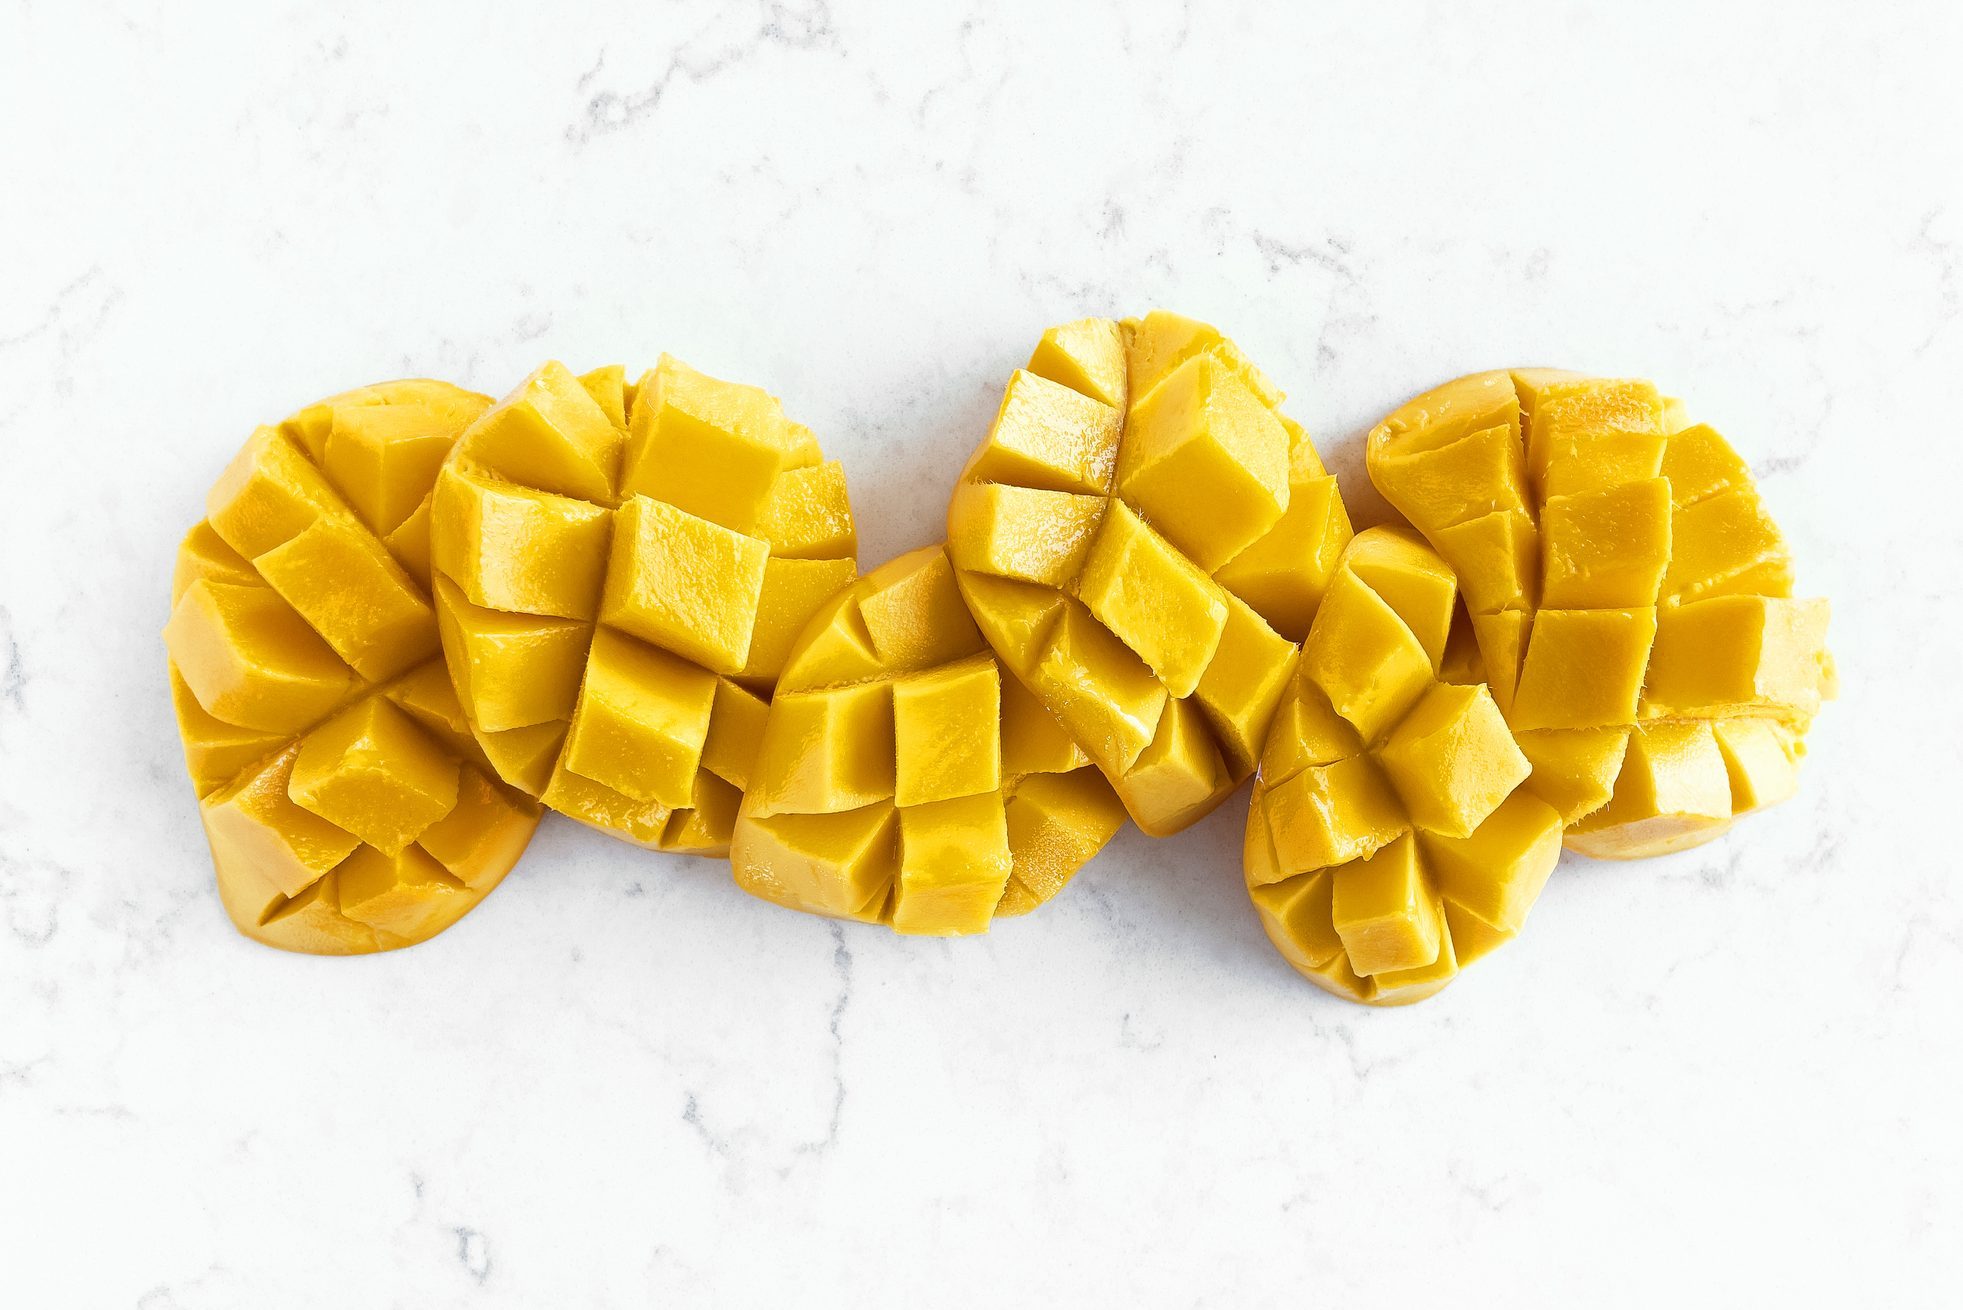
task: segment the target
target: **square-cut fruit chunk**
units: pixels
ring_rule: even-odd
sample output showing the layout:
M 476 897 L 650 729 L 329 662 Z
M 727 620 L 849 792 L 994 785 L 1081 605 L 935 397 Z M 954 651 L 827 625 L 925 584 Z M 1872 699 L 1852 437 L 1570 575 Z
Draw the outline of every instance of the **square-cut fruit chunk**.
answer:
M 1653 607 L 1597 610 L 1543 610 L 1534 616 L 1527 652 L 1513 700 L 1510 721 L 1517 730 L 1611 726 L 1633 723 L 1658 619 Z
M 816 463 L 816 447 L 808 432 L 786 418 L 777 400 L 759 387 L 713 379 L 664 354 L 656 368 L 638 384 L 629 426 L 629 452 L 621 489 L 623 496 L 648 496 L 740 533 L 753 533 L 765 516 L 777 478 L 784 469 Z
M 738 673 L 747 661 L 763 587 L 769 545 L 664 502 L 636 494 L 617 511 L 601 609 L 601 621 L 719 673 Z
M 1361 754 L 1365 746 L 1353 727 L 1332 709 L 1326 697 L 1312 682 L 1297 677 L 1293 694 L 1285 698 L 1265 738 L 1260 765 L 1261 779 L 1272 789 L 1309 766 L 1329 764 Z
M 843 558 L 855 555 L 857 541 L 843 466 L 836 460 L 783 470 L 772 485 L 756 533 L 770 544 L 772 558 Z
M 859 600 L 858 611 L 876 656 L 889 674 L 933 667 L 984 650 L 985 643 L 961 596 L 951 564 L 944 550 L 931 549 L 923 562 L 915 562 L 913 556 L 902 556 L 868 575 L 873 588 Z
M 828 813 L 857 808 L 893 797 L 895 780 L 893 701 L 890 684 L 880 682 L 778 695 L 774 700 L 755 766 L 749 800 L 755 813 L 766 815 L 783 812 Z
M 501 612 L 472 605 L 447 577 L 436 578 L 437 608 L 446 664 L 463 707 L 479 732 L 498 733 L 569 717 L 574 707 L 592 626 L 582 621 Z
M 1030 685 L 1108 776 L 1123 776 L 1157 733 L 1159 719 L 1167 702 L 1167 690 L 1138 657 L 1075 601 L 1065 602 L 1029 672 Z
M 437 470 L 461 430 L 452 416 L 415 404 L 355 404 L 333 406 L 331 424 L 323 448 L 323 466 L 375 535 L 386 535 L 396 529 L 419 505 L 434 482 Z
M 998 915 L 1021 913 L 1053 898 L 1120 828 L 1126 815 L 1107 781 L 1095 769 L 1081 768 L 1068 773 L 1038 775 L 1024 779 L 1010 795 L 1005 806 L 1006 824 L 1013 864 L 1012 882 L 994 911 Z
M 1301 673 L 1318 687 L 1336 711 L 1349 721 L 1366 741 L 1376 739 L 1406 713 L 1431 684 L 1434 670 L 1430 655 L 1397 612 L 1353 572 L 1340 568 L 1325 595 L 1302 650 Z
M 1534 769 L 1526 787 L 1553 807 L 1568 825 L 1604 805 L 1612 794 L 1631 730 L 1627 725 L 1591 728 L 1525 731 L 1517 734 L 1516 742 Z
M 1397 796 L 1378 768 L 1369 758 L 1360 756 L 1305 768 L 1268 791 L 1268 820 L 1283 875 L 1365 859 L 1409 829 Z
M 1191 695 L 1213 657 L 1227 619 L 1226 592 L 1121 502 L 1114 502 L 1104 517 L 1078 584 L 1078 594 L 1093 615 L 1147 663 L 1175 698 Z
M 544 364 L 477 420 L 459 441 L 463 461 L 507 481 L 568 497 L 609 505 L 613 503 L 624 439 L 607 414 L 566 367 L 556 361 Z
M 1659 714 L 1705 712 L 1731 707 L 1785 709 L 1804 716 L 1815 712 L 1821 699 L 1828 607 L 1825 601 L 1749 596 L 1721 596 L 1663 610 L 1658 616 L 1655 646 L 1649 662 L 1644 698 L 1646 711 Z
M 1784 539 L 1755 488 L 1748 486 L 1714 495 L 1690 505 L 1678 505 L 1672 518 L 1671 558 L 1660 590 L 1665 601 L 1691 601 L 1715 595 L 1737 593 L 1788 596 L 1792 587 L 1792 564 Z
M 355 671 L 368 681 L 383 681 L 432 656 L 437 650 L 434 616 L 420 589 L 383 546 L 352 519 L 323 517 L 254 561 L 261 575 Z
M 1457 577 L 1471 615 L 1477 616 L 1518 609 L 1533 603 L 1539 589 L 1540 567 L 1539 529 L 1524 509 L 1501 511 L 1436 531 L 1433 538 L 1440 555 L 1449 563 Z
M 1119 460 L 1118 485 L 1121 496 L 1206 572 L 1219 568 L 1274 526 L 1289 505 L 1287 435 L 1274 413 L 1215 355 L 1205 354 L 1187 361 L 1131 407 Z
M 1790 727 L 1770 719 L 1732 718 L 1715 721 L 1712 729 L 1724 759 L 1731 786 L 1733 813 L 1742 814 L 1787 800 L 1798 790 L 1798 764 L 1793 747 L 1794 733 Z
M 1415 839 L 1408 833 L 1368 857 L 1345 864 L 1333 871 L 1332 918 L 1353 969 L 1364 976 L 1419 968 L 1438 959 L 1443 925 L 1439 906 L 1425 880 Z
M 1250 606 L 1229 593 L 1227 601 L 1228 610 L 1220 641 L 1194 694 L 1211 723 L 1234 777 L 1244 777 L 1253 767 L 1280 702 L 1293 681 L 1298 665 L 1298 651 Z
M 207 517 L 214 531 L 231 549 L 250 559 L 290 539 L 320 517 L 351 516 L 351 509 L 297 445 L 277 429 L 264 426 L 256 430 L 207 494 Z
M 1436 683 L 1392 731 L 1377 756 L 1416 827 L 1452 837 L 1469 837 L 1532 772 L 1485 685 L 1464 686 Z
M 897 870 L 894 806 L 884 801 L 861 808 L 831 814 L 779 814 L 741 825 L 732 860 L 735 878 L 747 891 L 792 908 L 854 918 L 877 917 L 885 904 Z
M 1039 489 L 1103 496 L 1108 492 L 1119 446 L 1120 411 L 1113 406 L 1023 369 L 1011 377 L 987 440 L 970 462 L 964 481 L 1003 483 Z
M 1089 318 L 1047 328 L 1032 355 L 1026 370 L 1122 411 L 1126 407 L 1128 390 L 1126 353 L 1119 326 L 1113 319 Z
M 1524 789 L 1515 791 L 1468 836 L 1454 838 L 1420 830 L 1419 841 L 1432 881 L 1446 900 L 1464 907 L 1483 922 L 1506 933 L 1519 930 L 1559 860 L 1563 823 L 1553 808 Z
M 893 902 L 893 928 L 902 933 L 949 935 L 985 932 L 1008 881 L 1012 866 L 1003 801 L 998 791 L 899 809 L 900 867 Z
M 965 482 L 957 487 L 949 505 L 949 554 L 965 569 L 1061 588 L 1079 575 L 1107 506 L 1104 497 L 1003 484 Z
M 707 737 L 704 742 L 701 766 L 741 790 L 746 790 L 768 717 L 769 701 L 728 678 L 718 678 Z
M 1670 488 L 1666 479 L 1651 479 L 1547 499 L 1541 514 L 1542 605 L 1555 609 L 1604 609 L 1653 605 L 1671 555 L 1671 521 Z
M 1252 887 L 1251 898 L 1270 940 L 1293 966 L 1313 971 L 1326 967 L 1344 951 L 1343 943 L 1332 920 L 1333 872 L 1317 870 L 1278 882 Z
M 365 845 L 337 867 L 335 885 L 338 907 L 345 916 L 400 938 L 419 940 L 448 926 L 469 909 L 475 898 L 429 854 L 413 845 L 391 854 Z
M 290 797 L 297 803 L 392 856 L 452 809 L 457 800 L 459 765 L 402 711 L 382 696 L 370 696 L 308 734 L 302 741 L 289 784 Z
M 1605 858 L 1625 858 L 1661 854 L 1698 844 L 1731 823 L 1732 813 L 1730 777 L 1709 720 L 1687 720 L 1639 726 L 1632 732 L 1610 802 L 1571 828 L 1567 844 L 1584 854 Z
M 248 872 L 286 898 L 296 896 L 348 856 L 360 844 L 361 838 L 292 801 L 288 787 L 300 748 L 297 743 L 242 774 L 201 802 L 201 816 L 216 863 Z
M 454 581 L 473 604 L 497 610 L 591 620 L 596 613 L 608 557 L 613 515 L 608 510 L 585 501 L 481 477 L 454 466 L 446 467 L 436 483 L 431 548 L 433 567 Z
M 565 749 L 566 766 L 629 797 L 674 808 L 689 806 L 716 696 L 717 677 L 685 660 L 602 627 L 595 635 Z
M 1291 476 L 1289 507 L 1275 526 L 1214 572 L 1215 580 L 1259 612 L 1269 625 L 1293 642 L 1302 640 L 1344 549 L 1354 534 L 1334 476 L 1320 475 L 1305 478 Z
M 1509 421 L 1473 431 L 1445 444 L 1386 457 L 1373 473 L 1394 490 L 1398 506 L 1410 521 L 1428 534 L 1497 513 L 1524 512 L 1527 501 L 1524 459 L 1517 427 Z
M 265 586 L 243 586 L 198 579 L 179 597 L 164 631 L 166 647 L 179 672 L 201 706 L 213 716 L 233 725 L 270 733 L 294 733 L 319 720 L 348 694 L 354 682 L 350 670 L 285 601 Z
M 538 821 L 538 804 L 498 785 L 473 765 L 461 765 L 456 806 L 417 836 L 417 844 L 464 885 L 478 888 L 501 878 L 518 861 Z
M 1205 717 L 1199 706 L 1191 700 L 1170 700 L 1161 714 L 1155 738 L 1114 786 L 1129 811 L 1148 835 L 1164 835 L 1178 831 L 1212 806 L 1235 784 L 1205 726 Z
M 998 790 L 1001 785 L 1001 693 L 999 669 L 993 658 L 986 655 L 899 679 L 892 686 L 896 759 L 895 802 L 906 807 Z
M 826 601 L 857 578 L 856 564 L 852 558 L 782 559 L 773 556 L 766 560 L 748 658 L 739 676 L 753 683 L 774 683 L 781 674 L 795 639 Z
M 1343 565 L 1369 586 L 1401 618 L 1427 654 L 1434 672 L 1441 663 L 1457 597 L 1457 579 L 1448 564 L 1413 532 L 1399 527 L 1376 527 L 1356 536 L 1346 554 Z
M 1128 381 L 1134 402 L 1143 398 L 1182 365 L 1201 356 L 1212 358 L 1236 377 L 1264 405 L 1272 409 L 1283 401 L 1283 393 L 1242 353 L 1238 346 L 1212 325 L 1167 311 L 1154 309 L 1142 318 L 1126 320 L 1122 326 L 1126 341 Z

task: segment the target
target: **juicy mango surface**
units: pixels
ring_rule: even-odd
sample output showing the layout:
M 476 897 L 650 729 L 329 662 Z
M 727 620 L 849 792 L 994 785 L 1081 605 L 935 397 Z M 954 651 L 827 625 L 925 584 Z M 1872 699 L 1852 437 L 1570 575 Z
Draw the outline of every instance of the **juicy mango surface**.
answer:
M 1158 310 L 1136 320 L 1087 319 L 1051 328 L 1009 383 L 986 441 L 971 455 L 949 505 L 947 547 L 962 594 L 1000 664 L 1051 714 L 1108 780 L 1134 821 L 1153 836 L 1177 832 L 1208 813 L 1253 772 L 1270 723 L 1294 675 L 1298 644 L 1308 632 L 1351 529 L 1341 498 L 1305 432 L 1278 410 L 1283 396 L 1232 342 L 1205 324 Z
M 1648 382 L 1543 370 L 1492 371 L 1460 378 L 1406 404 L 1372 429 L 1366 459 L 1372 482 L 1457 572 L 1469 613 L 1480 670 L 1533 770 L 1527 787 L 1561 813 L 1568 847 L 1599 858 L 1634 858 L 1687 849 L 1720 835 L 1741 815 L 1791 796 L 1807 728 L 1834 685 L 1825 600 L 1794 598 L 1791 555 L 1743 460 L 1713 428 L 1687 422 L 1683 406 Z
M 442 931 L 481 901 L 519 859 L 540 817 L 538 804 L 502 782 L 472 738 L 443 666 L 429 585 L 430 513 L 437 470 L 464 429 L 490 406 L 489 398 L 441 382 L 410 380 L 370 386 L 330 398 L 254 433 L 209 494 L 206 515 L 179 547 L 165 637 L 177 719 L 224 905 L 241 933 L 278 948 L 318 954 L 366 953 L 409 945 Z
M 1026 913 L 1053 897 L 1123 824 L 1124 808 L 1085 752 L 1014 678 L 1006 676 L 963 601 L 946 551 L 938 545 L 897 557 L 830 599 L 790 647 L 736 819 L 731 857 L 735 879 L 747 892 L 793 909 L 890 926 L 909 934 L 958 935 L 984 932 L 997 916 Z
M 441 644 L 464 717 L 502 780 L 564 814 L 645 846 L 706 855 L 725 854 L 774 690 L 798 632 L 825 601 L 856 578 L 856 535 L 841 466 L 825 460 L 811 431 L 786 417 L 777 399 L 758 388 L 711 378 L 665 356 L 635 383 L 617 365 L 578 376 L 550 361 L 474 420 L 444 460 L 433 495 L 431 556 Z
M 1407 1004 L 1437 993 L 1470 963 L 1518 934 L 1560 856 L 1562 827 L 1559 813 L 1525 787 L 1532 769 L 1467 651 L 1471 643 L 1452 571 L 1436 551 L 1403 527 L 1376 527 L 1356 535 L 1339 559 L 1266 742 L 1253 790 L 1242 861 L 1248 891 L 1268 937 L 1293 967 L 1325 990 L 1371 1005 Z

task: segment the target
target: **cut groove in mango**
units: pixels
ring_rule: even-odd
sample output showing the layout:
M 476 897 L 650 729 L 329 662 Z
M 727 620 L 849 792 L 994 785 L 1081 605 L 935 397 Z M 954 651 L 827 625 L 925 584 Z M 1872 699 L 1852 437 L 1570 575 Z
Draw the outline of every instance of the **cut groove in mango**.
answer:
M 1376 425 L 1367 441 L 1371 481 L 1456 571 L 1464 593 L 1480 669 L 1533 769 L 1528 788 L 1561 812 L 1569 848 L 1600 858 L 1634 858 L 1686 849 L 1723 833 L 1736 817 L 1790 796 L 1811 720 L 1835 686 L 1826 640 L 1827 602 L 1793 598 L 1792 558 L 1743 461 L 1717 431 L 1685 422 L 1683 408 L 1646 381 L 1601 379 L 1551 369 L 1472 374 L 1419 396 Z
M 1377 527 L 1358 534 L 1343 554 L 1303 646 L 1300 663 L 1269 735 L 1254 786 L 1244 850 L 1246 885 L 1267 934 L 1289 963 L 1319 987 L 1374 1006 L 1405 1004 L 1434 995 L 1471 962 L 1516 935 L 1560 856 L 1561 821 L 1554 809 L 1524 786 L 1533 768 L 1516 743 L 1490 688 L 1449 658 L 1457 604 L 1457 579 L 1438 553 L 1404 527 Z
M 856 537 L 841 467 L 762 389 L 712 379 L 667 356 L 635 385 L 617 365 L 576 377 L 556 361 L 545 364 L 473 422 L 449 454 L 435 483 L 431 554 L 443 651 L 469 726 L 502 779 L 564 814 L 645 846 L 708 855 L 725 853 L 769 703 L 798 631 L 825 601 L 856 578 Z
M 1209 812 L 1252 772 L 1269 724 L 1294 672 L 1296 645 L 1308 631 L 1351 530 L 1340 496 L 1303 430 L 1277 410 L 1283 397 L 1228 339 L 1206 325 L 1158 310 L 1137 320 L 1088 319 L 1051 328 L 1009 383 L 988 437 L 970 458 L 950 503 L 947 546 L 963 595 L 1001 664 L 1055 717 L 1111 783 L 1135 822 L 1153 836 L 1177 832 Z
M 958 935 L 985 932 L 996 916 L 1026 913 L 1054 896 L 1122 825 L 1124 809 L 1087 756 L 1038 702 L 1002 669 L 964 605 L 947 554 L 938 545 L 897 557 L 827 601 L 789 648 L 736 820 L 731 854 L 735 879 L 748 892 L 793 909 L 888 925 L 905 934 Z
M 224 905 L 241 932 L 269 945 L 312 954 L 352 954 L 392 949 L 427 939 L 455 922 L 494 888 L 524 851 L 539 818 L 538 804 L 502 782 L 471 736 L 444 669 L 429 588 L 430 504 L 438 468 L 459 436 L 491 404 L 488 398 L 438 381 L 410 380 L 370 386 L 329 398 L 253 435 L 207 497 L 208 518 L 192 529 L 179 549 L 165 636 L 175 709 Z

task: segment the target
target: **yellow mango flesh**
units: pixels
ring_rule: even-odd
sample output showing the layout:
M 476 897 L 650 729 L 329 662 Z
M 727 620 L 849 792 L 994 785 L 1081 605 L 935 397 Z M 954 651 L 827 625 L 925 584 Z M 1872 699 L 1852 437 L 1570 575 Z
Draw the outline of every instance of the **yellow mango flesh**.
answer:
M 439 466 L 462 432 L 489 408 L 489 399 L 440 382 L 414 380 L 367 387 L 315 404 L 253 435 L 210 492 L 207 519 L 191 529 L 179 552 L 165 639 L 177 716 L 224 907 L 242 933 L 276 948 L 343 955 L 393 949 L 426 939 L 455 922 L 493 889 L 522 854 L 540 817 L 537 803 L 501 781 L 472 738 L 441 661 L 437 610 L 415 558 L 397 548 L 410 524 L 427 523 Z
M 1111 786 L 1037 696 L 1006 673 L 968 611 L 945 549 L 932 546 L 898 557 L 854 582 L 823 605 L 793 644 L 761 729 L 734 824 L 731 857 L 735 880 L 750 893 L 797 910 L 889 925 L 909 934 L 960 935 L 986 931 L 997 915 L 1026 913 L 1056 895 L 1121 826 L 1124 811 Z
M 1723 833 L 1735 816 L 1791 795 L 1800 739 L 1834 684 L 1825 601 L 1792 599 L 1791 557 L 1741 458 L 1714 429 L 1687 421 L 1681 402 L 1668 401 L 1649 383 L 1540 369 L 1470 375 L 1409 402 L 1374 428 L 1365 446 L 1371 481 L 1457 572 L 1484 675 L 1532 770 L 1527 787 L 1560 813 L 1571 849 L 1594 855 L 1628 858 L 1688 848 Z
M 1007 675 L 1034 697 L 1105 777 L 1139 826 L 1155 836 L 1177 832 L 1210 811 L 1252 772 L 1296 668 L 1298 644 L 1311 628 L 1353 531 L 1336 487 L 1302 429 L 1278 411 L 1283 396 L 1226 338 L 1206 324 L 1156 310 L 1137 320 L 1087 319 L 1049 329 L 1008 385 L 990 431 L 969 460 L 949 504 L 947 548 L 962 596 Z
M 856 534 L 842 470 L 767 392 L 715 379 L 665 356 L 632 386 L 618 365 L 580 375 L 550 361 L 471 422 L 444 459 L 429 506 L 429 556 L 441 648 L 470 731 L 502 781 L 582 821 L 643 845 L 698 854 L 724 854 L 765 733 L 768 705 L 798 634 L 856 575 Z M 798 776 L 860 795 L 865 783 L 827 777 L 814 761 Z
M 1269 939 L 1296 970 L 1326 991 L 1375 1005 L 1409 1004 L 1437 993 L 1467 965 L 1516 935 L 1560 856 L 1563 816 L 1530 788 L 1534 765 L 1520 747 L 1491 688 L 1476 679 L 1477 653 L 1462 657 L 1451 681 L 1456 580 L 1440 554 L 1404 529 L 1380 526 L 1356 535 L 1340 558 L 1260 757 L 1244 847 L 1244 873 L 1250 897 Z

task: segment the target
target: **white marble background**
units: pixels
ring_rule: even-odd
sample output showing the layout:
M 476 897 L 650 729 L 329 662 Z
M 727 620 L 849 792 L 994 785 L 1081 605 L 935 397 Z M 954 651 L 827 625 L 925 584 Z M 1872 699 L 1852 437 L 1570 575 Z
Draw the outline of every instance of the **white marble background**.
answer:
M 1963 1268 L 1963 928 L 1956 867 L 1963 273 L 1963 30 L 1954 4 L 1351 5 L 628 3 L 578 15 L 530 5 L 0 1 L 0 1303 L 15 1307 L 558 1306 L 661 1304 L 1295 1305 L 1703 1303 L 1955 1304 Z M 1161 304 L 1221 322 L 1289 389 L 1367 519 L 1358 436 L 1411 392 L 1472 368 L 1538 361 L 1660 378 L 1748 452 L 1799 554 L 1805 588 L 1831 595 L 1846 697 L 1821 721 L 1801 798 L 1710 848 L 1643 866 L 1564 864 L 1522 941 L 1417 1010 L 1376 1014 L 1321 997 L 1272 955 L 1246 906 L 1236 862 L 1244 798 L 1177 840 L 1122 839 L 1046 912 L 971 942 L 914 941 L 798 916 L 744 898 L 717 864 L 649 856 L 555 820 L 502 892 L 451 934 L 404 954 L 346 962 L 282 956 L 236 937 L 218 909 L 167 705 L 159 638 L 172 546 L 247 429 L 319 394 L 382 376 L 427 372 L 501 392 L 542 357 L 643 366 L 660 350 L 775 389 L 848 465 L 868 563 L 935 538 L 949 482 L 1042 325 Z

